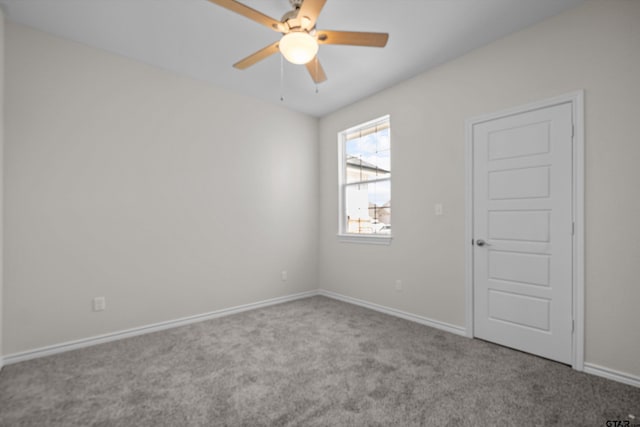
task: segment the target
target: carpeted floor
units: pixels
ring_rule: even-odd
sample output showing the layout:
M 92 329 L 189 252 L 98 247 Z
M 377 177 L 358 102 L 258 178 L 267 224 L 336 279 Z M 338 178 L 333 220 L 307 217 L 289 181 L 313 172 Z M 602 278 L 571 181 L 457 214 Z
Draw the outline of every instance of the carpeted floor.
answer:
M 273 425 L 302 426 L 546 426 L 550 425 L 604 426 L 608 420 L 619 420 L 640 425 L 640 389 L 574 371 L 566 366 L 481 341 L 464 338 L 355 306 L 322 297 L 314 297 L 8 366 L 0 374 L 0 426 L 254 426 Z

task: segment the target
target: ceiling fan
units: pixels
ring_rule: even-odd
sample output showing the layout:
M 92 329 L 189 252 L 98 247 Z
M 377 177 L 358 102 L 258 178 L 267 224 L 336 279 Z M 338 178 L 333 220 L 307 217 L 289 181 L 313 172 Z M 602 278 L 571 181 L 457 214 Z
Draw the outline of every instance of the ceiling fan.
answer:
M 274 19 L 235 0 L 209 0 L 209 1 L 246 17 L 275 31 L 284 34 L 280 40 L 265 47 L 234 64 L 234 68 L 245 69 L 279 51 L 290 62 L 296 64 L 305 64 L 308 71 L 315 83 L 320 83 L 326 80 L 326 75 L 317 57 L 319 44 L 353 45 L 358 46 L 382 47 L 386 45 L 389 35 L 385 33 L 359 32 L 320 30 L 315 28 L 316 22 L 326 0 L 288 0 L 294 9 L 284 14 L 280 21 Z

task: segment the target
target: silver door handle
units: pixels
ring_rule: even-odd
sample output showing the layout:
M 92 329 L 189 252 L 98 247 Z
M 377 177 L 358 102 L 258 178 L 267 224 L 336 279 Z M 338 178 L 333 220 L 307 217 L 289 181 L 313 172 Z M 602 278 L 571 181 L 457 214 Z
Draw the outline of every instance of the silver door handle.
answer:
M 476 242 L 477 246 L 478 246 L 482 247 L 486 245 L 486 246 L 490 246 L 486 241 L 482 239 L 478 239 Z

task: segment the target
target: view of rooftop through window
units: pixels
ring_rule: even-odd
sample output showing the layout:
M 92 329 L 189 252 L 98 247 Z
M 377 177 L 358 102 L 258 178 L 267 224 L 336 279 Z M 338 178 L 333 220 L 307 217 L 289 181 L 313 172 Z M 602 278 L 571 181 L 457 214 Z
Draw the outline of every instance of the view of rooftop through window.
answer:
M 342 232 L 348 234 L 376 234 L 391 235 L 391 166 L 390 125 L 389 116 L 382 118 L 345 131 L 340 133 L 340 140 L 342 144 L 341 178 L 341 195 L 343 202 L 341 215 L 342 219 Z

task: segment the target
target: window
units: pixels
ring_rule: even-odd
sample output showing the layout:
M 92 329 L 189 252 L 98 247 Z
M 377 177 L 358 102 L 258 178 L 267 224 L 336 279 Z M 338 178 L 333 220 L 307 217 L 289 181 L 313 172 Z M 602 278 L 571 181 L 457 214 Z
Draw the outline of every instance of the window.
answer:
M 379 241 L 388 242 L 391 236 L 391 167 L 390 122 L 389 115 L 367 123 L 339 132 L 339 153 L 340 169 L 339 174 L 340 196 L 340 236 L 355 237 L 361 241 Z

